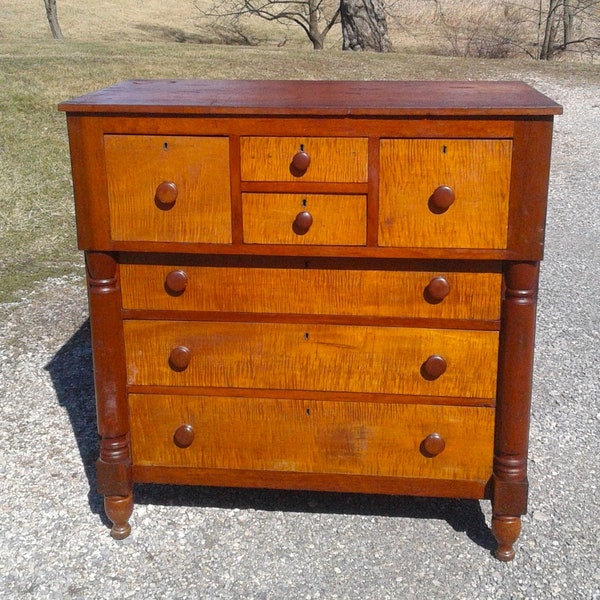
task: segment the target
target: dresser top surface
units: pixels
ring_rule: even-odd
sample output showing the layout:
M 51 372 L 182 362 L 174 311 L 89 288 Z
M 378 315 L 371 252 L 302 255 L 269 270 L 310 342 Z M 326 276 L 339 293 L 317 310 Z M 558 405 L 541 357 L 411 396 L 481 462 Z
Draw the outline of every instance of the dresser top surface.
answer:
M 133 113 L 209 115 L 236 114 L 240 115 L 357 116 L 536 116 L 562 114 L 561 106 L 525 83 L 506 81 L 305 81 L 215 80 L 129 80 L 62 103 L 58 109 L 71 113 Z

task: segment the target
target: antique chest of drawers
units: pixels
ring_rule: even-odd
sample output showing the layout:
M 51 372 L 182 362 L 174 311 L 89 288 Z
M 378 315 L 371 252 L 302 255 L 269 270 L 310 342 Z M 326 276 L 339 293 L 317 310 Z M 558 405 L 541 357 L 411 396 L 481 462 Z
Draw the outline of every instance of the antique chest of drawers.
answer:
M 86 256 L 100 448 L 97 483 L 116 539 L 129 535 L 135 482 L 258 487 L 491 499 L 498 558 L 510 561 L 527 500 L 527 452 L 538 269 L 542 254 L 553 116 L 562 108 L 525 84 L 513 82 L 130 81 L 60 104 L 68 120 L 79 244 Z

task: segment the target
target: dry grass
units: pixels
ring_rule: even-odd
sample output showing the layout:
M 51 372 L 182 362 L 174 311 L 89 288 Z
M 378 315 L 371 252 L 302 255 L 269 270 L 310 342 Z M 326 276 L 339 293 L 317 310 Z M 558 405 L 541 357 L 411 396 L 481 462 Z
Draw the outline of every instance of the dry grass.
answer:
M 97 0 L 83 3 L 79 0 L 58 0 L 59 17 L 66 40 L 61 43 L 51 40 L 41 0 L 18 0 L 3 9 L 4 26 L 0 31 L 0 195 L 4 202 L 0 214 L 0 301 L 15 300 L 48 276 L 65 274 L 82 277 L 82 260 L 75 246 L 74 218 L 67 143 L 64 115 L 55 110 L 60 101 L 124 79 L 143 77 L 307 79 L 529 79 L 535 81 L 541 78 L 599 79 L 600 73 L 594 65 L 578 65 L 542 64 L 527 60 L 507 61 L 489 61 L 421 55 L 414 37 L 405 32 L 411 52 L 399 51 L 388 55 L 346 53 L 333 49 L 316 53 L 302 37 L 280 49 L 270 42 L 260 47 L 237 47 L 173 42 L 172 30 L 182 31 L 191 38 L 197 32 L 192 0 Z M 421 26 L 426 32 L 429 16 L 424 13 L 413 17 Z M 269 33 L 274 41 L 281 34 Z

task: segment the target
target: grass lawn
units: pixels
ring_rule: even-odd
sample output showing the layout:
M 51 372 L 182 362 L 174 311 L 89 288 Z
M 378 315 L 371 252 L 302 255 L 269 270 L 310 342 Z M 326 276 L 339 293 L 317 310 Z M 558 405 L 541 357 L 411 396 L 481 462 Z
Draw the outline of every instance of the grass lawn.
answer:
M 587 63 L 540 63 L 527 59 L 493 60 L 441 57 L 398 48 L 392 54 L 352 53 L 332 49 L 314 52 L 308 43 L 296 43 L 279 48 L 272 44 L 253 47 L 236 47 L 168 41 L 159 26 L 161 16 L 156 12 L 162 4 L 154 0 L 126 0 L 122 5 L 129 10 L 137 6 L 135 27 L 115 29 L 117 21 L 108 19 L 106 29 L 97 26 L 101 15 L 95 14 L 95 27 L 77 29 L 78 14 L 61 12 L 61 0 L 57 3 L 66 41 L 51 41 L 43 12 L 36 4 L 34 19 L 19 21 L 35 5 L 31 0 L 21 0 L 8 12 L 13 26 L 5 27 L 0 40 L 0 194 L 4 207 L 0 214 L 0 302 L 16 301 L 40 281 L 52 276 L 82 277 L 82 260 L 76 246 L 65 115 L 56 111 L 58 102 L 129 78 L 403 79 L 522 79 L 533 83 L 545 78 L 575 81 L 600 80 L 600 71 L 596 65 Z M 120 2 L 103 1 L 105 7 L 118 14 Z M 144 20 L 144 5 L 148 11 L 149 28 L 138 25 Z M 181 2 L 173 18 L 183 19 L 184 13 Z M 62 6 L 76 7 L 78 3 L 65 0 Z M 178 23 L 178 27 L 193 27 L 190 22 Z

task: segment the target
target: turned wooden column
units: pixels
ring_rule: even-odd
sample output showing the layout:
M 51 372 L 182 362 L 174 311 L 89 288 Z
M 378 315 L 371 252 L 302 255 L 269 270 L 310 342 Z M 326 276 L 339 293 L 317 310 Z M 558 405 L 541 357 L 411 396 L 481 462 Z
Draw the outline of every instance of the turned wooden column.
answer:
M 526 512 L 528 488 L 527 475 L 527 460 L 536 310 L 539 262 L 512 262 L 505 265 L 504 276 L 505 288 L 502 309 L 501 350 L 499 361 L 492 499 L 493 511 L 492 530 L 498 542 L 496 557 L 508 562 L 514 558 L 514 544 L 520 532 L 520 516 Z
M 94 364 L 94 374 L 98 427 L 100 438 L 100 454 L 97 464 L 97 484 L 99 493 L 105 496 L 104 503 L 106 513 L 113 524 L 110 535 L 119 540 L 130 534 L 129 518 L 133 507 L 131 467 L 124 345 L 121 322 L 121 294 L 118 279 L 118 265 L 112 253 L 96 252 L 86 252 L 86 264 Z

